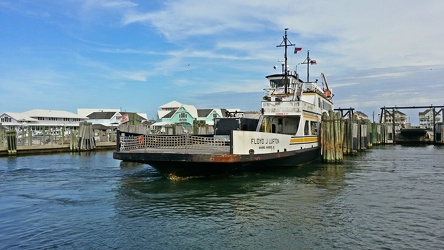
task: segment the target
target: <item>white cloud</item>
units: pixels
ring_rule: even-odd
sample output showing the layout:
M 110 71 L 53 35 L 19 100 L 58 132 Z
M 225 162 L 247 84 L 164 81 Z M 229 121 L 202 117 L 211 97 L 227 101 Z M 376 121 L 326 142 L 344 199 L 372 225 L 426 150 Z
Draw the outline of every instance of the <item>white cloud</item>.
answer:
M 239 1 L 235 0 L 216 1 L 184 0 L 148 1 L 136 0 L 69 0 L 70 8 L 60 8 L 64 4 L 54 3 L 40 6 L 35 3 L 29 7 L 22 3 L 0 1 L 0 5 L 13 12 L 25 13 L 32 10 L 39 13 L 49 13 L 53 22 L 67 22 L 55 19 L 63 13 L 69 17 L 68 24 L 59 25 L 69 30 L 65 31 L 75 43 L 80 43 L 84 46 L 71 49 L 76 52 L 72 64 L 90 71 L 84 74 L 100 78 L 110 85 L 128 84 L 133 81 L 164 86 L 171 89 L 171 97 L 203 92 L 214 93 L 232 91 L 238 93 L 261 92 L 265 81 L 264 76 L 273 73 L 272 68 L 282 57 L 282 48 L 275 48 L 281 42 L 284 28 L 288 27 L 289 39 L 303 49 L 302 53 L 288 56 L 292 66 L 303 61 L 307 50 L 319 65 L 311 67 L 310 78 L 319 78 L 320 72 L 325 72 L 330 86 L 335 91 L 335 100 L 338 105 L 376 107 L 386 105 L 422 105 L 442 99 L 444 92 L 440 90 L 444 76 L 444 48 L 442 44 L 444 33 L 438 25 L 444 22 L 444 1 L 438 0 L 366 0 L 360 1 L 338 0 L 333 1 L 321 0 L 282 0 L 278 1 L 252 0 Z M 305 80 L 305 69 L 299 64 L 300 77 Z M 183 86 L 189 87 L 187 91 L 175 91 Z M 72 45 L 60 43 L 60 47 Z M 154 96 L 161 93 L 152 91 Z

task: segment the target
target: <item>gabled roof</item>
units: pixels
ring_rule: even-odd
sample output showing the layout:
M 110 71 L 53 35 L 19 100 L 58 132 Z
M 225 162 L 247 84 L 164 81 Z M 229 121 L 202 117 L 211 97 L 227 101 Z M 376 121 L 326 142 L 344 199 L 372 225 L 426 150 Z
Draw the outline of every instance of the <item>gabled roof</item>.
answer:
M 158 110 L 157 113 L 159 119 L 161 119 L 165 117 L 165 115 L 169 114 L 171 111 L 167 110 Z
M 143 121 L 148 119 L 144 117 L 137 113 L 133 112 L 118 112 L 122 115 L 129 114 L 136 115 L 136 120 Z
M 197 110 L 195 106 L 191 105 L 189 105 L 183 104 L 182 106 L 192 117 L 197 118 L 198 116 Z
M 114 116 L 116 112 L 94 112 L 90 114 L 87 117 L 90 119 L 110 119 Z
M 182 106 L 182 104 L 176 101 L 172 101 L 168 103 L 161 106 L 159 107 L 163 109 L 164 108 L 178 108 Z
M 406 115 L 406 114 L 398 110 L 395 110 L 395 114 L 402 115 Z M 386 108 L 385 112 L 389 114 L 392 114 L 392 111 L 391 110 L 387 110 Z
M 83 117 L 85 117 L 95 112 L 119 112 L 122 110 L 118 109 L 101 109 L 97 108 L 93 109 L 79 108 L 77 110 L 77 114 Z
M 35 110 L 31 110 L 21 113 L 30 117 L 47 117 L 66 118 L 72 118 L 87 119 L 87 117 L 80 116 L 76 114 L 70 112 L 58 110 L 49 110 L 37 109 L 33 109 Z
M 354 113 L 357 115 L 368 117 L 366 114 L 360 111 L 355 111 Z
M 431 109 L 426 109 L 426 110 L 422 112 L 418 112 L 420 113 L 418 114 L 423 116 L 427 114 L 433 110 Z
M 34 121 L 38 121 L 38 120 L 31 117 L 27 115 L 22 113 L 7 112 L 3 114 L 6 115 L 12 118 L 17 121 L 24 121 L 29 122 Z
M 198 117 L 201 118 L 205 118 L 209 116 L 212 116 L 212 113 L 215 112 L 220 116 L 218 117 L 224 117 L 226 116 L 225 111 L 227 110 L 223 109 L 199 109 L 197 110 L 198 114 Z
M 173 111 L 170 111 L 165 115 L 161 118 L 171 118 L 176 112 L 176 110 L 171 110 Z
M 214 109 L 199 109 L 197 110 L 198 114 L 198 117 L 208 117 L 213 110 Z
M 92 129 L 97 130 L 105 130 L 109 128 L 109 127 L 102 124 L 93 124 L 92 127 Z

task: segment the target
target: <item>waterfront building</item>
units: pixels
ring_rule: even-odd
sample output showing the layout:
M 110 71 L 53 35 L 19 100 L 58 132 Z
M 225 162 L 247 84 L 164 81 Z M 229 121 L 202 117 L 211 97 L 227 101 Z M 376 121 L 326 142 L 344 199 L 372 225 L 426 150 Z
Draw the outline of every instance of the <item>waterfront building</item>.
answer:
M 20 113 L 6 112 L 0 115 L 0 123 L 9 130 L 14 130 L 19 131 L 25 129 L 29 129 L 37 134 L 40 131 L 50 129 L 48 130 L 57 131 L 63 128 L 67 128 L 67 129 L 79 127 L 79 123 L 87 120 L 89 118 L 82 116 L 67 111 L 55 110 L 35 109 Z
M 132 112 L 123 112 L 117 111 L 119 112 L 107 111 L 100 111 L 96 112 L 93 112 L 87 115 L 88 119 L 88 122 L 91 122 L 93 124 L 100 124 L 107 127 L 115 127 L 123 123 L 129 122 L 131 119 L 131 122 L 139 124 L 144 123 L 148 121 L 146 114 L 140 114 Z
M 419 124 L 420 128 L 431 129 L 433 129 L 434 123 L 434 117 L 433 119 L 434 114 L 433 109 L 428 109 L 423 112 L 419 112 Z M 439 113 L 435 116 L 435 123 L 437 123 L 441 121 L 441 114 L 440 116 Z
M 78 109 L 78 114 L 85 114 L 88 118 L 88 122 L 92 123 L 92 127 L 95 132 L 96 140 L 101 141 L 115 141 L 115 131 L 119 126 L 123 124 L 127 125 L 146 124 L 150 125 L 150 121 L 148 121 L 146 113 L 124 112 L 119 109 Z
M 368 116 L 364 113 L 360 111 L 356 111 L 355 110 L 354 115 L 356 115 L 357 119 L 360 120 L 368 120 Z
M 214 120 L 217 118 L 226 117 L 239 111 L 239 116 L 244 116 L 259 118 L 259 112 L 240 112 L 239 109 L 222 109 L 218 108 L 208 109 L 198 109 L 194 106 L 180 103 L 181 102 L 173 101 L 159 107 L 157 114 L 157 119 L 155 123 L 151 125 L 151 129 L 159 133 L 166 133 L 165 128 L 173 126 L 180 128 L 182 132 L 187 133 L 191 132 L 196 121 L 201 126 L 208 126 L 208 132 L 213 132 Z
M 394 115 L 393 114 L 393 112 L 389 110 L 385 110 L 385 112 L 382 117 L 381 122 L 384 123 L 388 124 L 392 124 L 394 123 L 396 128 L 404 128 L 408 127 L 407 116 L 406 114 L 397 110 L 394 111 Z M 394 120 L 393 121 L 393 116 L 394 116 Z

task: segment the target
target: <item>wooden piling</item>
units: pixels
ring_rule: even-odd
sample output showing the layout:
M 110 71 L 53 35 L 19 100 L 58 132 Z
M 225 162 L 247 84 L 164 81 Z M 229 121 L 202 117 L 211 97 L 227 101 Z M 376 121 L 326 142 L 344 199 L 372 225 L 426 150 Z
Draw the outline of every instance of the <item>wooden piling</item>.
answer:
M 16 131 L 7 131 L 7 141 L 8 151 L 8 155 L 16 155 L 17 153 L 17 135 Z
M 93 129 L 92 128 L 92 123 L 86 122 L 82 122 L 84 123 L 80 123 L 79 133 L 78 144 L 78 149 L 83 151 L 87 150 L 91 150 L 96 148 Z
M 70 134 L 70 151 L 72 151 L 73 152 L 78 150 L 79 149 L 78 146 L 78 141 L 77 134 L 78 130 L 75 130 L 71 129 Z
M 342 162 L 343 158 L 344 126 L 343 120 L 341 117 L 340 113 L 335 113 L 331 110 L 328 115 L 325 112 L 322 116 L 321 129 L 321 137 L 322 161 L 329 163 L 333 163 Z

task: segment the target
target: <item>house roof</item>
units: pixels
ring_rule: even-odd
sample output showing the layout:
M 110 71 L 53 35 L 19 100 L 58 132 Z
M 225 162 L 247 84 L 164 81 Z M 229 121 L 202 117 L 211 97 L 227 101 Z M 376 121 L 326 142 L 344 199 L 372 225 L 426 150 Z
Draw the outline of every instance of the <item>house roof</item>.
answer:
M 118 112 L 122 115 L 128 114 L 135 115 L 137 116 L 132 118 L 135 118 L 135 120 L 144 121 L 144 120 L 148 120 L 147 118 L 137 113 L 133 112 Z
M 78 109 L 77 110 L 77 114 L 81 116 L 85 117 L 95 112 L 114 112 L 114 113 L 122 111 L 119 109 L 97 109 L 99 108 L 93 109 L 80 108 Z
M 182 106 L 182 104 L 174 100 L 175 101 L 172 101 L 168 103 L 161 106 L 159 107 L 163 109 L 164 108 L 178 108 Z
M 423 115 L 422 116 L 427 114 L 433 110 L 431 109 L 426 109 L 425 111 L 421 112 L 419 112 L 419 115 Z
M 360 111 L 355 111 L 354 113 L 357 115 L 368 117 L 366 114 Z
M 171 110 L 173 111 L 170 111 L 165 115 L 161 118 L 171 118 L 176 112 L 176 110 Z
M 194 117 L 198 117 L 198 115 L 196 107 L 192 105 L 188 105 L 184 104 L 181 106 L 185 109 L 186 109 L 187 112 L 190 113 L 191 116 Z
M 214 109 L 199 109 L 197 110 L 198 116 L 199 117 L 208 117 L 213 110 Z
M 94 112 L 90 114 L 87 117 L 90 119 L 110 119 L 114 116 L 116 112 Z
M 22 113 L 7 112 L 3 114 L 6 115 L 16 120 L 17 121 L 25 121 L 27 122 L 38 121 L 38 120 L 27 115 Z
M 406 115 L 406 114 L 398 110 L 395 110 L 395 114 L 402 115 Z M 385 110 L 386 113 L 391 114 L 392 114 L 392 111 L 390 110 Z
M 158 110 L 157 113 L 159 119 L 166 117 L 164 116 L 170 113 L 172 111 L 166 110 Z
M 105 130 L 109 128 L 109 127 L 102 124 L 93 124 L 92 127 L 92 129 L 97 130 Z
M 67 118 L 72 118 L 87 119 L 87 117 L 80 116 L 74 113 L 69 112 L 65 111 L 57 110 L 50 110 L 38 109 L 34 109 L 22 113 L 20 114 L 26 115 L 30 117 L 48 117 Z

